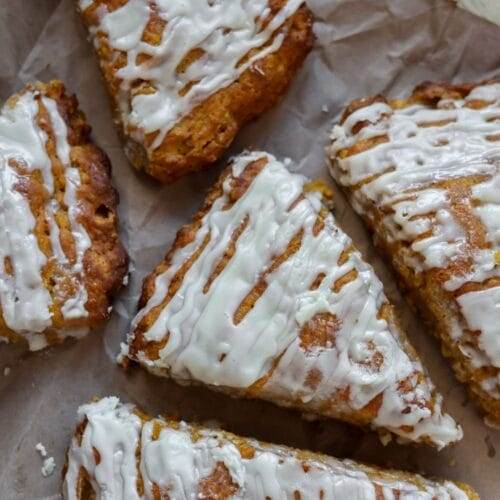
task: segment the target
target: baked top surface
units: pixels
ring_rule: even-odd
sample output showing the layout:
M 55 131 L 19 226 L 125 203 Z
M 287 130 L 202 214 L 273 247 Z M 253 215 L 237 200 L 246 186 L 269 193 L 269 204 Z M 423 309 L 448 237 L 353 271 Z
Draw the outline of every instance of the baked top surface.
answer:
M 109 300 L 114 290 L 120 287 L 127 268 L 127 257 L 118 239 L 116 215 L 117 195 L 111 184 L 109 161 L 103 152 L 89 141 L 89 128 L 74 96 L 67 95 L 61 82 L 55 81 L 48 84 L 39 83 L 27 86 L 23 91 L 9 99 L 0 112 L 0 186 L 1 192 L 0 231 L 3 235 L 0 249 L 0 340 L 28 340 L 31 349 L 39 349 L 66 336 L 81 336 L 89 328 L 108 316 Z
M 69 449 L 63 487 L 64 497 L 68 499 L 84 499 L 93 490 L 99 497 L 105 492 L 107 497 L 126 500 L 144 498 L 169 498 L 178 500 L 200 498 L 221 499 L 232 498 L 289 498 L 334 499 L 361 498 L 368 500 L 389 500 L 395 498 L 410 500 L 439 499 L 459 500 L 477 497 L 469 487 L 446 481 L 440 482 L 430 481 L 418 475 L 373 468 L 347 460 L 343 461 L 330 457 L 239 437 L 225 432 L 147 416 L 131 405 L 121 404 L 117 397 L 110 397 L 79 407 L 79 424 Z M 121 457 L 119 469 L 115 462 L 118 451 Z
M 457 345 L 485 394 L 494 399 L 500 399 L 500 328 L 500 125 L 500 81 L 463 85 L 423 84 L 406 100 L 389 101 L 380 96 L 352 103 L 346 111 L 341 124 L 333 129 L 331 149 L 332 173 L 340 183 L 351 190 L 354 207 L 382 231 L 384 240 L 402 257 L 404 265 L 414 272 L 413 282 L 418 288 L 421 274 L 433 280 L 443 292 L 443 301 L 447 303 L 446 323 L 452 343 Z
M 153 372 L 183 381 L 196 381 L 240 395 L 259 397 L 312 412 L 388 429 L 406 438 L 442 446 L 461 437 L 461 431 L 449 416 L 441 413 L 441 399 L 397 323 L 377 277 L 335 222 L 316 187 L 300 175 L 290 173 L 286 166 L 268 154 L 255 152 L 236 157 L 208 196 L 203 209 L 181 230 L 165 259 L 145 281 L 140 311 L 134 320 L 126 354 Z
M 125 135 L 133 139 L 127 142 L 126 151 L 133 164 L 160 179 L 169 181 L 189 168 L 194 169 L 216 160 L 231 141 L 240 125 L 261 113 L 278 99 L 312 45 L 311 17 L 301 0 L 259 0 L 248 2 L 240 0 L 197 1 L 169 0 L 80 0 L 79 5 L 99 56 L 100 64 Z

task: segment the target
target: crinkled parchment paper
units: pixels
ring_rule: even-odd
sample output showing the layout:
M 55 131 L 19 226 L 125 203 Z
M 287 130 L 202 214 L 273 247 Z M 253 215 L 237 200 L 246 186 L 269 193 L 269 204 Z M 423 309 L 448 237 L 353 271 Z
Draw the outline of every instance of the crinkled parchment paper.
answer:
M 162 187 L 133 171 L 120 149 L 95 59 L 71 0 L 0 0 L 0 97 L 2 101 L 29 80 L 60 78 L 76 93 L 92 127 L 95 139 L 112 159 L 115 183 L 121 195 L 120 215 L 123 237 L 135 267 L 130 284 L 116 302 L 114 315 L 103 332 L 96 332 L 80 342 L 69 341 L 63 345 L 34 355 L 20 346 L 0 345 L 0 499 L 59 498 L 61 466 L 74 424 L 77 407 L 94 396 L 119 395 L 123 400 L 136 402 L 153 414 L 166 412 L 202 422 L 215 420 L 228 430 L 258 438 L 390 466 L 471 482 L 486 500 L 498 500 L 500 493 L 500 433 L 484 425 L 440 354 L 438 346 L 404 304 L 395 287 L 392 276 L 374 252 L 366 232 L 339 192 L 336 197 L 336 217 L 380 274 L 388 294 L 400 310 L 411 337 L 446 400 L 448 410 L 462 423 L 466 438 L 454 448 L 440 452 L 424 447 L 382 446 L 375 435 L 334 422 L 302 420 L 298 414 L 262 402 L 234 400 L 199 388 L 186 388 L 136 369 L 127 374 L 112 363 L 135 308 L 142 278 L 164 254 L 180 224 L 185 223 L 199 207 L 205 192 L 219 173 L 223 162 L 208 171 L 187 177 L 171 187 Z M 281 105 L 242 131 L 230 153 L 234 154 L 246 147 L 265 148 L 279 157 L 289 156 L 296 161 L 296 169 L 310 176 L 328 178 L 324 150 L 331 124 L 350 99 L 380 92 L 394 96 L 403 95 L 423 79 L 461 81 L 500 76 L 500 28 L 455 7 L 450 0 L 309 0 L 317 19 L 317 45 Z M 42 460 L 34 448 L 41 441 L 58 464 L 54 474 L 45 480 L 41 474 Z

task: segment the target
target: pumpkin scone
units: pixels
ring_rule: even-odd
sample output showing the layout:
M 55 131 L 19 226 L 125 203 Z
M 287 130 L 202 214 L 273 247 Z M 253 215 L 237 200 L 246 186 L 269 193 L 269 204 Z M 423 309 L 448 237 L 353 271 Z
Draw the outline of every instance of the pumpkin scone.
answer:
M 243 124 L 257 117 L 277 102 L 297 72 L 312 46 L 312 17 L 303 0 L 192 0 L 79 0 L 78 5 L 95 47 L 111 99 L 116 121 L 122 133 L 126 153 L 132 164 L 162 182 L 171 182 L 191 171 L 198 170 L 216 161 L 228 147 Z
M 37 350 L 68 337 L 79 337 L 108 317 L 111 297 L 121 285 L 127 271 L 128 259 L 118 237 L 116 207 L 119 199 L 111 183 L 111 170 L 108 158 L 89 138 L 90 130 L 74 96 L 68 95 L 61 81 L 53 81 L 47 84 L 33 83 L 7 101 L 0 114 L 0 341 L 27 341 L 31 350 Z
M 486 422 L 500 425 L 500 80 L 459 85 L 425 83 L 417 87 L 407 99 L 391 101 L 381 96 L 355 101 L 346 110 L 339 125 L 334 127 L 330 151 L 332 176 L 346 189 L 354 207 L 375 234 L 376 242 L 392 262 L 403 288 L 408 290 L 410 300 L 428 320 L 430 328 L 441 341 L 444 355 L 449 357 L 459 380 L 468 384 L 472 396 L 486 415 Z
M 236 499 L 303 499 L 346 500 L 351 499 L 376 500 L 479 500 L 478 496 L 470 486 L 450 481 L 429 480 L 419 475 L 400 471 L 386 470 L 328 456 L 240 437 L 224 431 L 211 429 L 176 421 L 149 417 L 132 405 L 123 404 L 115 397 L 108 397 L 80 407 L 78 411 L 79 422 L 68 452 L 63 481 L 63 497 L 68 500 L 87 500 L 93 498 L 107 498 L 115 500 L 138 499 L 164 499 L 187 500 L 201 498 L 213 500 Z
M 340 229 L 323 201 L 328 192 L 325 185 L 309 183 L 305 177 L 290 172 L 285 164 L 266 153 L 254 152 L 235 157 L 209 195 L 201 211 L 181 230 L 166 257 L 144 283 L 139 313 L 134 320 L 123 354 L 158 375 L 171 377 L 181 383 L 194 382 L 240 397 L 261 398 L 311 414 L 342 419 L 355 424 L 370 426 L 383 434 L 393 433 L 404 439 L 442 447 L 462 437 L 462 432 L 450 416 L 442 413 L 441 399 L 400 327 L 371 266 L 365 263 L 347 235 Z

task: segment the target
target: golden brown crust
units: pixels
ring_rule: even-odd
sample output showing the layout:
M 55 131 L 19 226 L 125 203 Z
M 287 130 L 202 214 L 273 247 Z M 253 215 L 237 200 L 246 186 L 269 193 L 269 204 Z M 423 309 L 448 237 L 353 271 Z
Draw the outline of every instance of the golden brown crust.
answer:
M 442 287 L 452 276 L 465 275 L 472 265 L 472 259 L 465 257 L 452 262 L 444 268 L 434 268 L 417 273 L 407 264 L 411 258 L 419 258 L 411 248 L 411 242 L 393 239 L 382 221 L 387 214 L 382 211 L 373 203 L 362 217 L 374 235 L 375 243 L 395 269 L 399 277 L 398 281 L 412 307 L 421 313 L 430 330 L 441 342 L 443 355 L 450 359 L 457 378 L 467 384 L 472 397 L 493 422 L 500 422 L 500 400 L 492 398 L 481 386 L 481 381 L 498 375 L 500 371 L 492 365 L 474 369 L 463 348 L 473 341 L 473 348 L 477 348 L 477 340 L 471 331 L 472 341 L 458 342 L 452 338 L 450 330 L 450 318 L 457 309 L 456 297 L 468 291 L 479 290 L 500 285 L 500 278 L 492 278 L 482 283 L 467 283 L 454 292 L 447 291 Z M 442 181 L 437 180 L 430 186 L 445 189 L 449 197 L 454 218 L 462 228 L 467 237 L 467 252 L 490 248 L 491 244 L 486 239 L 485 229 L 483 224 L 473 212 L 472 186 L 484 180 L 484 176 L 469 176 Z M 459 84 L 424 82 L 417 86 L 407 99 L 389 100 L 382 96 L 360 99 L 352 102 L 343 114 L 342 122 L 355 111 L 376 102 L 384 102 L 396 110 L 415 104 L 422 104 L 434 108 L 441 99 L 464 99 L 476 87 L 500 82 L 500 80 L 487 80 L 480 82 Z M 338 157 L 343 159 L 376 146 L 378 143 L 389 141 L 385 135 L 357 142 L 353 147 L 338 151 Z M 342 187 L 350 199 L 362 184 L 369 183 L 372 179 L 368 179 L 357 185 Z M 486 101 L 468 100 L 465 106 L 475 109 L 479 109 L 487 105 Z M 367 123 L 359 122 L 353 125 L 353 133 L 357 133 Z M 448 122 L 436 122 L 431 124 L 420 124 L 420 126 L 441 126 Z
M 67 126 L 71 165 L 79 170 L 80 184 L 77 191 L 78 211 L 77 221 L 84 227 L 91 241 L 83 260 L 83 279 L 88 297 L 85 307 L 88 313 L 87 318 L 65 319 L 61 312 L 62 298 L 71 296 L 75 291 L 70 277 L 50 258 L 52 254 L 48 234 L 45 206 L 48 196 L 38 172 L 24 173 L 19 168 L 15 169 L 22 174 L 18 188 L 29 200 L 31 210 L 36 216 L 35 233 L 40 247 L 49 259 L 43 271 L 44 285 L 53 297 L 51 330 L 88 326 L 93 327 L 109 317 L 110 300 L 121 287 L 128 268 L 128 257 L 119 239 L 117 213 L 118 195 L 111 183 L 111 167 L 107 155 L 90 140 L 90 129 L 74 95 L 68 95 L 62 82 L 55 80 L 46 84 L 38 82 L 28 86 L 18 94 L 10 98 L 6 105 L 14 105 L 18 98 L 26 92 L 34 92 L 39 105 L 38 125 L 47 135 L 46 152 L 51 162 L 55 188 L 54 197 L 64 206 L 63 200 L 65 189 L 64 168 L 57 157 L 53 125 L 39 96 L 45 96 L 56 102 L 58 111 Z M 59 231 L 61 247 L 71 261 L 75 259 L 75 244 L 66 210 L 60 210 L 55 216 Z M 0 335 L 19 341 L 22 337 L 9 330 L 0 315 Z M 46 331 L 46 335 L 50 343 L 59 341 L 57 334 Z
M 112 50 L 103 35 L 98 35 L 100 43 L 97 50 L 103 75 L 110 95 L 116 121 L 120 126 L 127 154 L 133 165 L 162 182 L 169 183 L 190 172 L 199 170 L 215 162 L 230 145 L 240 128 L 247 122 L 258 117 L 275 104 L 283 94 L 313 45 L 312 16 L 305 4 L 289 19 L 279 31 L 286 34 L 279 49 L 260 59 L 241 75 L 238 80 L 207 98 L 171 129 L 160 146 L 149 154 L 146 148 L 156 134 L 150 134 L 146 139 L 146 144 L 140 143 L 131 138 L 119 116 L 117 99 L 120 80 L 115 74 L 124 62 L 125 53 Z M 101 0 L 83 12 L 84 21 L 89 27 L 95 24 L 98 5 L 105 4 L 110 12 L 127 2 L 122 1 Z M 154 14 L 146 27 L 143 39 L 154 45 L 159 42 L 158 27 L 161 20 Z M 272 0 L 271 7 L 273 12 L 278 11 L 287 0 Z M 148 92 L 144 85 L 137 92 Z

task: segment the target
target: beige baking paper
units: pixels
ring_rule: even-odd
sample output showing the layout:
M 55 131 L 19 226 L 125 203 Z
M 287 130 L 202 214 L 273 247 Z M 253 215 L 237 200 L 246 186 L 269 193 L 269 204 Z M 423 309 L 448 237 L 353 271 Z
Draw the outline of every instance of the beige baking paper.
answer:
M 142 278 L 163 256 L 178 228 L 198 209 L 206 191 L 217 176 L 223 162 L 208 171 L 185 178 L 173 186 L 163 187 L 134 172 L 121 151 L 94 55 L 71 0 L 0 0 L 0 97 L 2 101 L 28 81 L 61 78 L 77 96 L 93 128 L 94 138 L 112 159 L 115 183 L 121 196 L 120 214 L 123 236 L 135 268 L 129 287 L 117 300 L 112 319 L 102 332 L 96 332 L 85 339 L 33 354 L 18 346 L 0 344 L 0 500 L 59 498 L 61 469 L 74 424 L 77 407 L 94 396 L 119 395 L 123 400 L 139 403 L 147 412 L 175 414 L 189 420 L 216 421 L 229 431 L 276 442 L 394 467 L 470 482 L 486 500 L 500 499 L 500 432 L 484 426 L 461 385 L 454 379 L 435 342 L 405 306 L 385 265 L 377 258 L 365 229 L 338 192 L 335 200 L 337 218 L 376 269 L 386 285 L 387 293 L 400 309 L 413 342 L 446 399 L 447 410 L 461 422 L 466 438 L 454 448 L 438 452 L 427 447 L 382 446 L 375 435 L 334 422 L 302 420 L 298 414 L 262 402 L 234 400 L 199 388 L 185 388 L 135 369 L 128 375 L 112 363 L 136 306 Z M 445 0 L 309 0 L 316 17 L 317 45 L 281 105 L 242 131 L 230 152 L 234 154 L 246 147 L 263 148 L 280 157 L 292 157 L 299 171 L 311 177 L 328 178 L 324 150 L 330 126 L 350 99 L 380 92 L 401 97 L 422 80 L 476 80 L 500 75 L 500 27 L 476 17 Z M 51 477 L 41 477 L 42 461 L 34 446 L 41 441 L 58 466 Z

